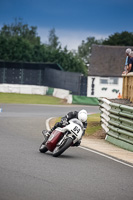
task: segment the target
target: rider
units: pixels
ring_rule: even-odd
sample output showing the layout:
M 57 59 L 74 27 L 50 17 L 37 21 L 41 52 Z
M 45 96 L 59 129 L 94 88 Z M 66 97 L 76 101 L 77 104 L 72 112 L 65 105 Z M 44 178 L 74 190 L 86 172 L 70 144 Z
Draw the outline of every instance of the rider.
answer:
M 87 111 L 83 109 L 81 110 L 78 112 L 79 111 L 69 112 L 68 114 L 63 117 L 62 117 L 61 121 L 56 123 L 52 129 L 48 132 L 46 133 L 48 134 L 45 134 L 48 138 L 53 131 L 54 130 L 58 127 L 62 127 L 66 125 L 67 125 L 69 120 L 75 118 L 79 119 L 83 124 L 84 128 L 84 133 L 83 131 L 82 137 L 85 133 L 85 129 L 87 128 Z M 77 141 L 79 142 L 76 142 L 75 146 L 79 146 L 81 142 L 82 141 Z

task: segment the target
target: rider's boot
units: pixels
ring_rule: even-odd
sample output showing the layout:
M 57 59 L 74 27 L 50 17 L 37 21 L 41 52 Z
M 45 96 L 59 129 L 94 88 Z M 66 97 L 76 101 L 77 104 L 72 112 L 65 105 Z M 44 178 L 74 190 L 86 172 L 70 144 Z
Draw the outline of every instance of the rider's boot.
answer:
M 42 133 L 44 136 L 45 140 L 44 141 L 48 140 L 48 139 L 50 135 L 49 131 L 43 130 Z
M 43 136 L 44 134 L 45 140 L 49 138 L 49 137 L 53 131 L 54 129 L 53 128 L 49 131 L 43 130 L 42 132 Z
M 81 141 L 80 139 L 79 142 L 78 140 L 75 144 L 71 145 L 74 146 L 78 147 L 80 145 Z

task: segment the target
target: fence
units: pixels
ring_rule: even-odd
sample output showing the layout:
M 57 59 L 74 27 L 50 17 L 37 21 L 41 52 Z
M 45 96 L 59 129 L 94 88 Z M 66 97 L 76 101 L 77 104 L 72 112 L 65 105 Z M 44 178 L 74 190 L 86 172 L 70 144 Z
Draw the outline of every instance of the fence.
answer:
M 86 96 L 87 94 L 87 77 L 84 76 L 80 73 L 70 72 L 66 72 L 57 70 L 53 70 L 53 69 L 48 68 L 45 70 L 44 81 L 44 85 L 50 87 L 65 89 L 71 91 L 72 94 L 75 95 L 81 95 Z
M 32 63 L 14 62 L 8 62 L 0 61 L 0 83 L 13 84 L 18 84 L 35 85 L 43 85 L 44 87 L 44 77 L 46 68 L 49 68 L 57 70 L 61 70 L 61 68 L 60 66 L 56 64 L 46 63 Z
M 57 64 L 45 63 L 34 63 L 8 62 L 4 62 L 0 61 L 0 83 L 9 84 L 16 84 L 31 85 L 46 86 L 55 88 L 59 88 L 69 90 L 74 95 L 81 95 L 86 96 L 87 94 L 87 77 L 83 76 L 81 73 L 67 72 L 63 71 L 61 67 Z
M 122 97 L 124 99 L 129 99 L 132 103 L 133 101 L 133 72 L 131 72 L 126 75 L 122 75 L 123 77 L 123 82 Z
M 128 150 L 133 151 L 133 107 L 127 106 L 121 104 L 113 103 L 108 100 L 104 98 L 99 98 L 99 102 L 101 114 L 101 125 L 104 130 L 105 130 L 106 134 L 106 136 L 105 140 L 106 140 L 120 147 Z

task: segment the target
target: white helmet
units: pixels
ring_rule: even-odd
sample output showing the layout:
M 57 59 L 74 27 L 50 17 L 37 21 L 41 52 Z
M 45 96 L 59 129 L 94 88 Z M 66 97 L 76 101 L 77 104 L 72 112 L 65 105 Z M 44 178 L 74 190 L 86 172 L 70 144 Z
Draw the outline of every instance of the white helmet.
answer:
M 79 111 L 78 115 L 78 119 L 82 122 L 88 121 L 87 120 L 87 111 L 86 110 L 82 110 L 80 111 Z

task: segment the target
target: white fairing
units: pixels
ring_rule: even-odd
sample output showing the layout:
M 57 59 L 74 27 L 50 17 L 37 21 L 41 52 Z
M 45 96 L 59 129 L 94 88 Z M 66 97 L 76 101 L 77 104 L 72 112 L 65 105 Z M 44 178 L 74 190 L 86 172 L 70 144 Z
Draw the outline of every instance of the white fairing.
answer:
M 75 118 L 70 120 L 68 125 L 67 125 L 63 128 L 56 128 L 59 130 L 63 132 L 69 131 L 70 132 L 69 137 L 70 137 L 74 138 L 73 143 L 75 143 L 82 138 L 83 130 L 83 126 L 82 122 Z

